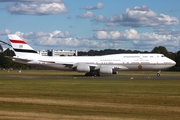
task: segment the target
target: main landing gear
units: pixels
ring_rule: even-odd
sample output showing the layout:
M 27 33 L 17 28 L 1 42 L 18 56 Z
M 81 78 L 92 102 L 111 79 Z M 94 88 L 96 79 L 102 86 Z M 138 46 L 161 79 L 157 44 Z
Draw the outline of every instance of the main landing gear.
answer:
M 97 71 L 91 71 L 89 72 L 88 72 L 84 75 L 87 76 L 100 76 L 100 73 Z
M 160 77 L 161 75 L 161 71 L 160 69 L 157 73 L 157 77 Z

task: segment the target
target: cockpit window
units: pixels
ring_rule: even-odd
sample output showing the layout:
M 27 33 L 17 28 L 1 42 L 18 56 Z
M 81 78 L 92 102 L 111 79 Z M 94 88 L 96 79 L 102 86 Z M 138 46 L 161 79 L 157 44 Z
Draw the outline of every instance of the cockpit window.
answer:
M 164 55 L 160 56 L 163 57 L 164 57 Z

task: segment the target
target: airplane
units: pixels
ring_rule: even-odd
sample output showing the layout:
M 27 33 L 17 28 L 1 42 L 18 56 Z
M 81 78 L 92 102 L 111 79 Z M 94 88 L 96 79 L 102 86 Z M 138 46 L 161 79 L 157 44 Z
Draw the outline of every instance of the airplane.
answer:
M 84 72 L 86 77 L 87 76 L 99 76 L 102 74 L 116 74 L 121 71 L 124 70 L 142 71 L 149 70 L 158 70 L 157 74 L 158 78 L 161 74 L 161 70 L 169 68 L 175 65 L 177 63 L 176 62 L 166 57 L 162 54 L 153 53 L 145 54 L 138 53 L 136 54 L 115 54 L 99 56 L 61 56 L 57 57 L 53 56 L 42 56 L 37 53 L 32 47 L 28 45 L 25 41 L 15 34 L 9 34 L 8 37 L 12 46 L 16 56 L 10 57 L 13 61 L 19 63 L 32 65 L 42 67 L 49 68 L 57 70 L 61 70 L 65 71 L 68 70 L 73 71 Z

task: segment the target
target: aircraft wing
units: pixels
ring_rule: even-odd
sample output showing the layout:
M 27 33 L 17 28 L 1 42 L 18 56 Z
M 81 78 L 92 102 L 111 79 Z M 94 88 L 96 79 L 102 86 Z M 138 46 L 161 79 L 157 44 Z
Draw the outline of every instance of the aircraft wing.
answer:
M 97 70 L 101 68 L 101 66 L 104 66 L 112 68 L 113 71 L 119 71 L 124 70 L 128 70 L 128 68 L 122 65 L 101 65 L 95 64 L 81 63 L 77 63 L 71 62 L 73 63 L 70 62 L 66 62 L 68 63 L 61 63 L 67 67 L 71 68 L 75 68 L 80 64 L 85 64 L 89 66 L 91 70 Z
M 115 71 L 128 70 L 128 68 L 122 65 L 116 65 L 118 66 L 113 66 L 113 70 Z
M 95 70 L 93 69 L 97 69 L 95 68 L 99 66 L 97 64 L 93 64 L 81 63 L 67 62 L 68 63 L 65 62 L 60 64 L 67 66 L 66 67 L 72 68 L 76 68 L 78 65 L 82 64 L 86 64 L 90 66 L 90 69 Z

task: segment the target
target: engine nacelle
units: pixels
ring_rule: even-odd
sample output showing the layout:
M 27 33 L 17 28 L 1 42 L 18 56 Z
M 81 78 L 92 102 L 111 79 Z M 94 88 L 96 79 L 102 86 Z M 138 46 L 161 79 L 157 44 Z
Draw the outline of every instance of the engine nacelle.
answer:
M 111 67 L 100 67 L 100 73 L 105 74 L 112 74 L 113 72 Z
M 89 65 L 85 64 L 81 64 L 77 65 L 77 66 L 76 70 L 79 72 L 90 72 L 90 68 Z

